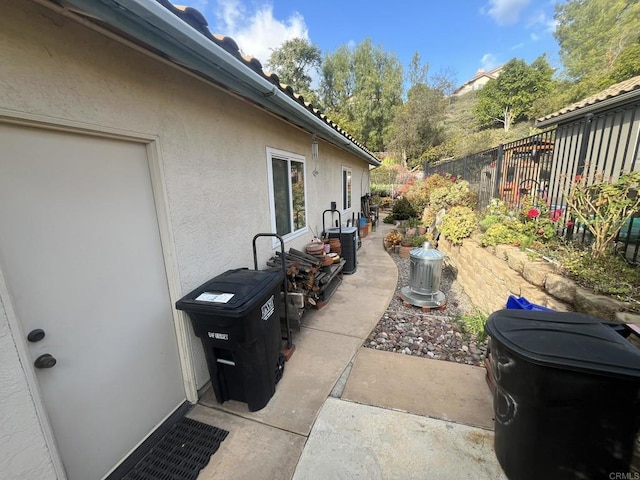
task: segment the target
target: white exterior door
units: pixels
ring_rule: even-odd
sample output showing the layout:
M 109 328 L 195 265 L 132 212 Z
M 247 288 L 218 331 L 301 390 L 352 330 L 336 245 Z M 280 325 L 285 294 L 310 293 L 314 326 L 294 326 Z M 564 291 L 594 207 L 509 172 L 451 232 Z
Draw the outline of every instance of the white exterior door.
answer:
M 0 267 L 9 295 L 5 302 L 9 302 L 25 337 L 37 328 L 45 331 L 43 340 L 27 343 L 31 364 L 24 366 L 35 370 L 38 386 L 68 478 L 72 480 L 100 479 L 185 399 L 176 337 L 146 151 L 144 144 L 74 134 L 0 124 Z M 57 362 L 52 368 L 35 368 L 34 361 L 43 354 L 50 354 Z

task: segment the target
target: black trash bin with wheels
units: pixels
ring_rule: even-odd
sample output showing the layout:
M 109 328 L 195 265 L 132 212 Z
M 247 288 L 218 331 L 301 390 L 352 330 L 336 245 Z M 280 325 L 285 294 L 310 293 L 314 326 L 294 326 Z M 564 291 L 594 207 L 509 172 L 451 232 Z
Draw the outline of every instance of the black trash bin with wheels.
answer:
M 341 243 L 341 254 L 345 261 L 342 273 L 347 274 L 352 274 L 356 272 L 357 268 L 357 227 L 338 227 L 334 228 L 329 228 L 327 231 L 329 238 L 338 238 Z
M 515 310 L 496 311 L 487 319 L 486 332 L 490 337 L 491 365 L 496 382 L 494 397 L 495 429 L 495 453 L 509 480 L 553 480 L 627 478 L 610 476 L 629 472 L 634 438 L 640 422 L 640 351 L 609 324 L 591 316 L 573 313 Z
M 210 280 L 185 296 L 176 303 L 176 308 L 185 311 L 190 317 L 195 333 L 201 340 L 204 350 L 214 392 L 219 403 L 232 399 L 247 403 L 250 411 L 255 411 L 264 407 L 275 392 L 275 388 L 284 368 L 284 359 L 281 353 L 281 339 L 279 313 L 279 294 L 284 275 L 279 271 L 262 271 L 242 269 L 228 271 Z

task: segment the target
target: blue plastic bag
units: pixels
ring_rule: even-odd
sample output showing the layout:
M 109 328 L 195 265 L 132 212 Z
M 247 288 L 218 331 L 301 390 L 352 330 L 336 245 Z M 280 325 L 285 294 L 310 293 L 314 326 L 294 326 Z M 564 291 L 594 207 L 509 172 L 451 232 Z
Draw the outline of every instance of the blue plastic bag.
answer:
M 513 295 L 509 295 L 506 306 L 507 309 L 519 309 L 537 311 L 555 311 L 549 308 L 529 302 L 525 297 L 516 297 Z

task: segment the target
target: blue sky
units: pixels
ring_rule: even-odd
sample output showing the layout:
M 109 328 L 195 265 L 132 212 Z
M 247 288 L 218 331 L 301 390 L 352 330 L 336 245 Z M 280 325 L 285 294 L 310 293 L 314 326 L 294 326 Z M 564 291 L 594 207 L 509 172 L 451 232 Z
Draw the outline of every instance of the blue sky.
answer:
M 407 67 L 414 52 L 419 51 L 423 62 L 429 63 L 431 74 L 447 70 L 454 73 L 457 86 L 472 77 L 480 67 L 489 70 L 506 62 L 515 57 L 523 59 L 529 63 L 545 52 L 552 65 L 560 69 L 558 45 L 553 36 L 554 25 L 553 17 L 555 0 L 399 0 L 393 1 L 365 0 L 182 0 L 176 3 L 196 7 L 206 16 L 211 32 L 232 36 L 244 53 L 254 56 L 264 63 L 272 50 L 290 38 L 303 37 L 319 47 L 323 53 L 334 52 L 341 44 L 354 45 L 369 37 L 373 43 L 397 54 L 403 66 Z

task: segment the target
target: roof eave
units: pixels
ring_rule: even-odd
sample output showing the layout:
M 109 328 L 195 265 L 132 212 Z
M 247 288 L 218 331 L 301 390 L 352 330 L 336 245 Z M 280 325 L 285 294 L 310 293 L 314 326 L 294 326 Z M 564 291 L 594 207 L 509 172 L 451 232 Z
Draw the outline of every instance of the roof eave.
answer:
M 64 5 L 71 6 L 96 17 L 123 32 L 135 38 L 164 55 L 172 62 L 196 72 L 201 76 L 261 106 L 267 110 L 308 131 L 341 149 L 345 150 L 372 165 L 377 166 L 381 164 L 377 158 L 284 92 L 274 84 L 248 67 L 220 46 L 210 40 L 157 2 L 146 0 L 63 0 Z
M 622 103 L 626 103 L 636 97 L 640 97 L 640 90 L 636 89 L 616 96 L 610 97 L 601 101 L 555 116 L 546 119 L 536 120 L 535 125 L 538 128 L 543 128 L 561 123 L 566 123 L 576 118 L 578 118 L 598 110 L 605 109 Z

